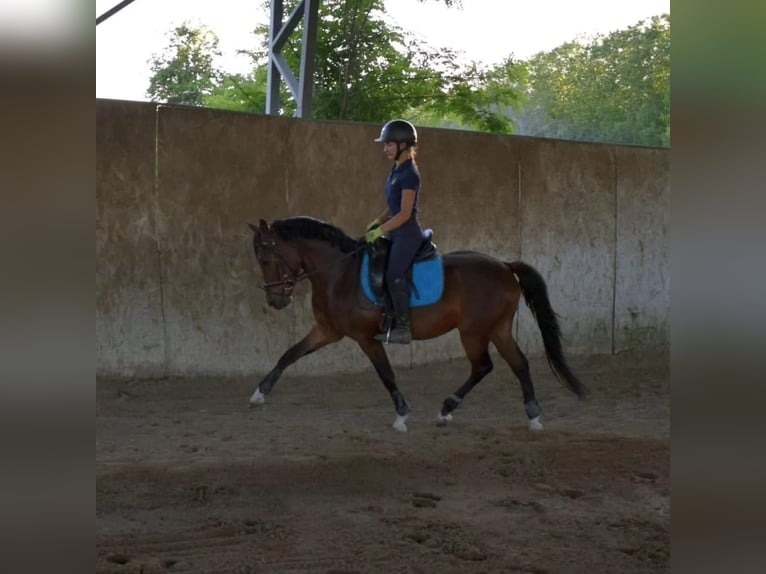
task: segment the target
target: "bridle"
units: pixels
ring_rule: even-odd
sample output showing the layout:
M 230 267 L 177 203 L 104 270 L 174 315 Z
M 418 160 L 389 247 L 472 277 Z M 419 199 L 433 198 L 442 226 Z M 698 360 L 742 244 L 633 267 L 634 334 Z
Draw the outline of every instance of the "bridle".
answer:
M 278 275 L 281 277 L 278 280 L 265 283 L 259 287 L 267 291 L 275 287 L 282 287 L 281 296 L 286 297 L 290 296 L 296 284 L 301 281 L 311 276 L 327 270 L 328 269 L 318 269 L 311 272 L 307 273 L 302 269 L 295 270 L 279 252 L 276 247 L 276 240 L 272 239 L 266 242 L 262 242 L 259 237 L 257 241 L 256 257 L 262 267 L 265 261 L 262 256 L 264 248 L 268 248 L 276 261 Z M 365 248 L 366 244 L 362 243 L 350 252 L 343 255 L 332 262 L 331 266 L 336 264 L 343 260 L 352 256 Z
M 280 279 L 273 281 L 264 283 L 261 288 L 267 291 L 275 287 L 282 287 L 281 296 L 286 297 L 291 295 L 292 291 L 297 283 L 308 276 L 302 269 L 295 270 L 279 252 L 276 247 L 276 241 L 273 239 L 267 242 L 262 242 L 258 237 L 256 253 L 256 257 L 262 267 L 265 261 L 262 255 L 266 247 L 270 249 L 270 254 L 276 262 L 278 275 Z

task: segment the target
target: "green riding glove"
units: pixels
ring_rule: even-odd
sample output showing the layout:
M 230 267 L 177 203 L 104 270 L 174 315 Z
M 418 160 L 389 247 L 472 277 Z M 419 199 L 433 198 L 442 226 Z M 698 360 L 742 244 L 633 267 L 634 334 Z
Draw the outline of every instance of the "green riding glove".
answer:
M 366 232 L 364 238 L 367 243 L 372 243 L 384 236 L 384 232 L 381 227 L 375 227 Z
M 367 233 L 368 232 L 375 228 L 380 226 L 381 224 L 381 220 L 376 218 L 376 219 L 369 223 L 366 229 Z

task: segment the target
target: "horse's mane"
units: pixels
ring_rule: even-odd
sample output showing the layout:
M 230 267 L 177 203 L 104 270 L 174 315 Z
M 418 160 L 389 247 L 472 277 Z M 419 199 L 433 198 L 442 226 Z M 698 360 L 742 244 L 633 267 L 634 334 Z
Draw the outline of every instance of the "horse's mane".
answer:
M 271 227 L 281 239 L 288 241 L 299 239 L 310 239 L 324 241 L 338 248 L 345 253 L 353 251 L 359 244 L 358 240 L 350 237 L 338 227 L 330 223 L 315 218 L 304 216 L 297 216 L 281 220 L 277 220 L 272 223 Z

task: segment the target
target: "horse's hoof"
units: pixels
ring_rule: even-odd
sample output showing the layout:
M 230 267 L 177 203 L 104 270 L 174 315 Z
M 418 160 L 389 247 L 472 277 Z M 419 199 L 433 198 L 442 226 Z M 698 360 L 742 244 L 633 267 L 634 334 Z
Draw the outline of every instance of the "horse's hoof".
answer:
M 540 416 L 539 416 L 529 419 L 529 430 L 535 431 L 539 431 L 543 430 L 543 426 L 541 422 L 540 421 Z
M 445 414 L 447 415 L 442 415 L 440 412 L 437 416 L 437 420 L 436 422 L 437 426 L 446 426 L 448 422 L 452 420 L 453 417 L 452 417 L 451 413 Z
M 265 395 L 261 393 L 260 389 L 256 389 L 252 395 L 249 400 L 250 408 L 255 407 L 263 405 L 265 402 Z
M 392 425 L 394 429 L 400 432 L 407 432 L 407 427 L 406 423 L 407 415 L 403 416 L 398 416 Z

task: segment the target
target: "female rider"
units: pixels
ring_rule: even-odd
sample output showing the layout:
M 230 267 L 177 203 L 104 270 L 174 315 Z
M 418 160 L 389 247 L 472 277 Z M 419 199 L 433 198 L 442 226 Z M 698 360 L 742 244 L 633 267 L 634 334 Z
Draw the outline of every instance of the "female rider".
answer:
M 394 325 L 390 332 L 375 335 L 375 339 L 389 343 L 407 344 L 411 342 L 409 296 L 409 286 L 405 276 L 423 240 L 422 232 L 418 219 L 418 196 L 420 188 L 420 174 L 415 162 L 417 135 L 415 127 L 406 120 L 397 119 L 386 122 L 375 142 L 383 143 L 383 153 L 390 160 L 394 161 L 385 189 L 387 204 L 386 210 L 368 225 L 365 240 L 371 243 L 385 235 L 392 241 L 386 273 L 386 284 L 394 312 Z

